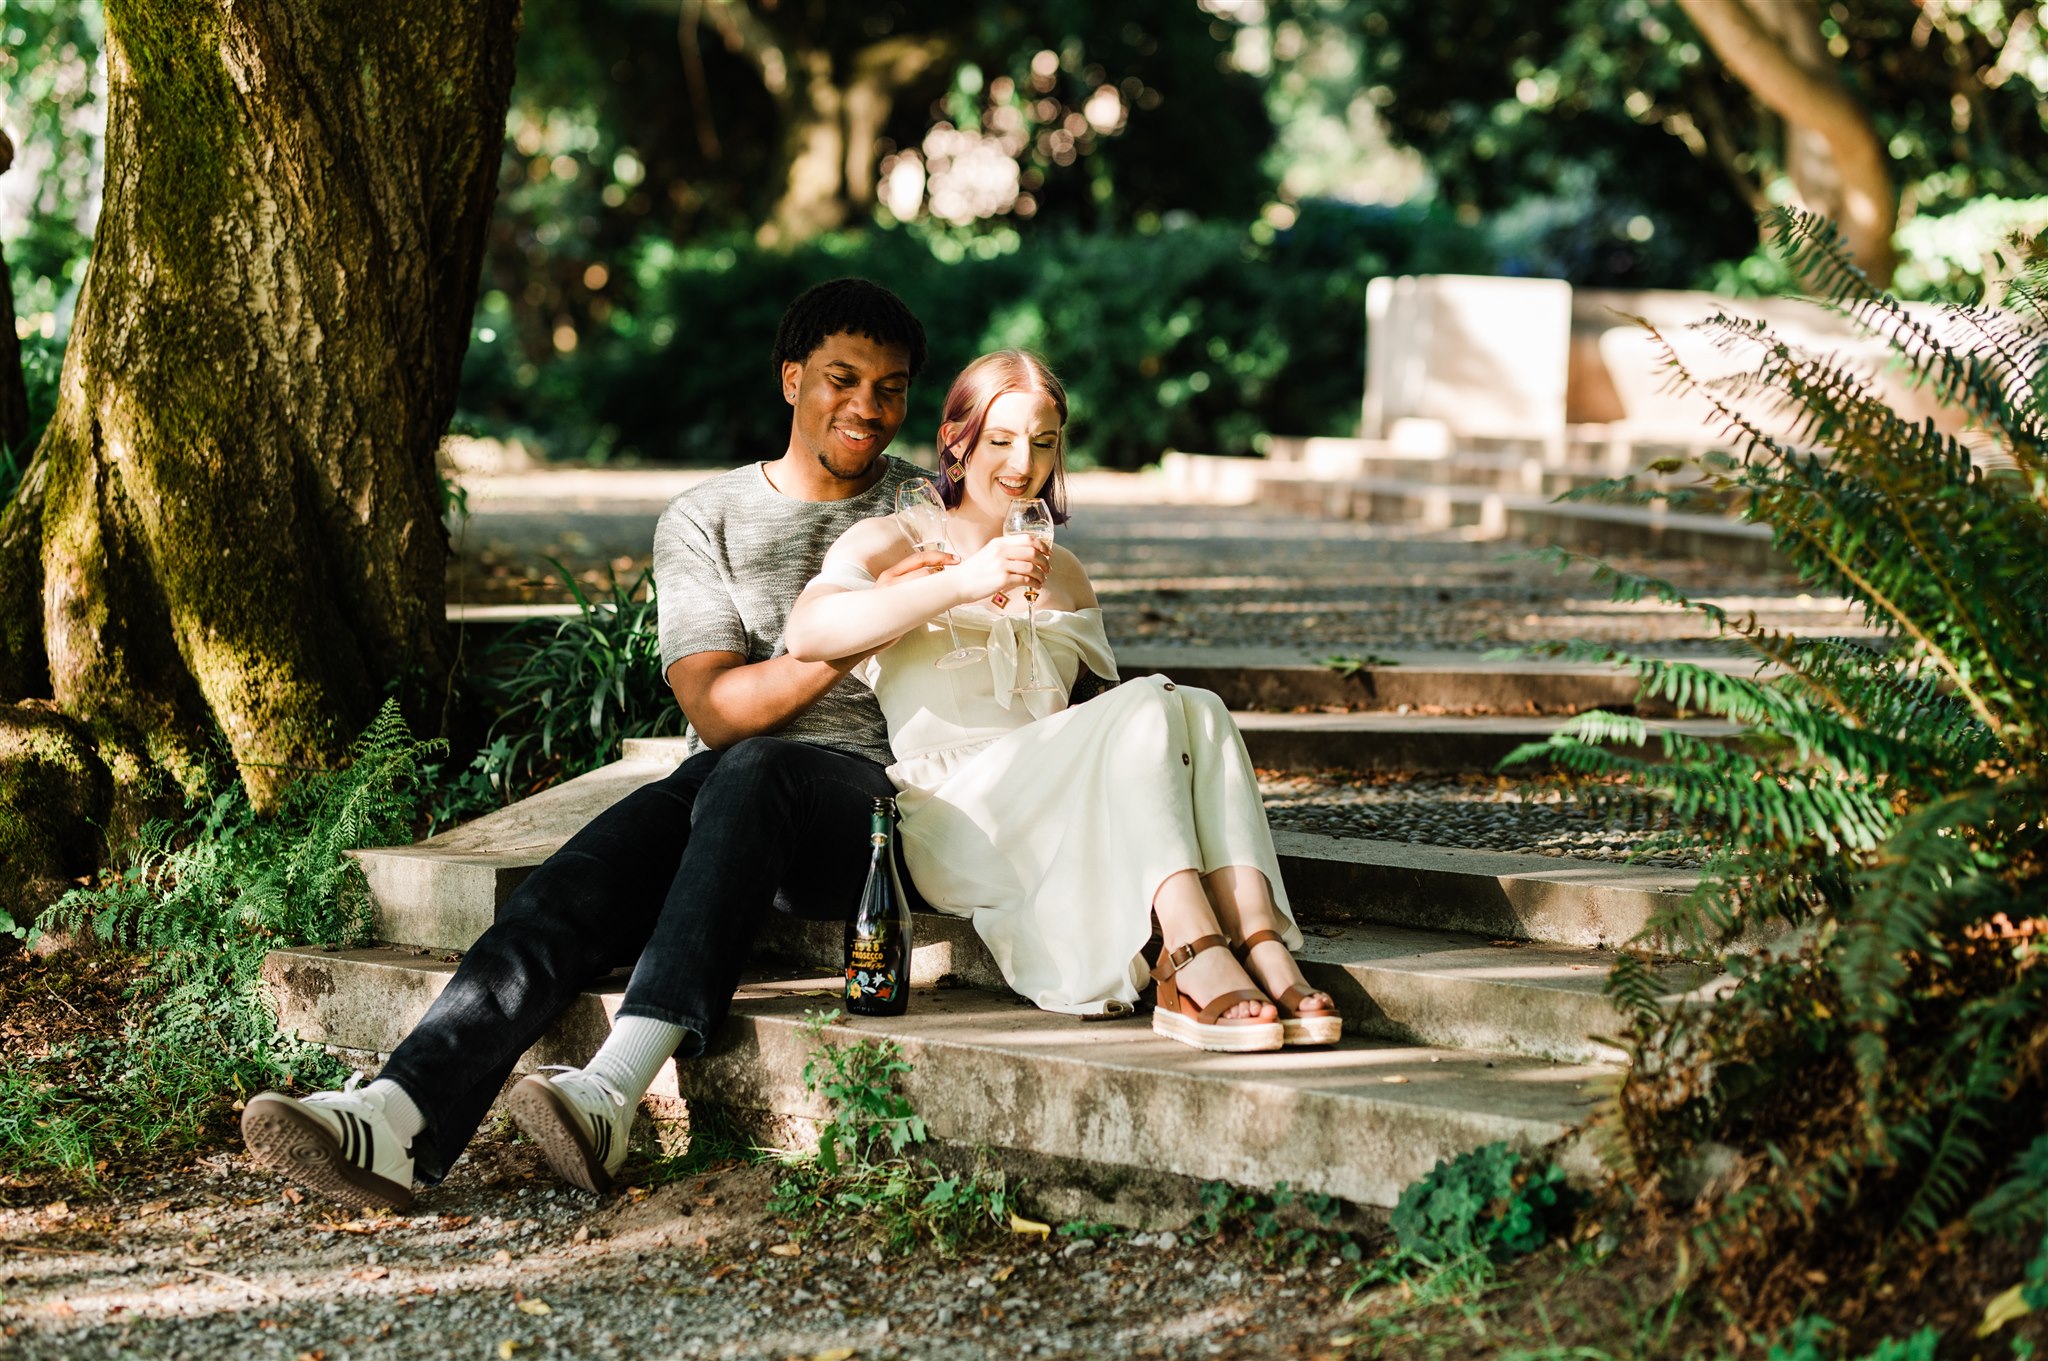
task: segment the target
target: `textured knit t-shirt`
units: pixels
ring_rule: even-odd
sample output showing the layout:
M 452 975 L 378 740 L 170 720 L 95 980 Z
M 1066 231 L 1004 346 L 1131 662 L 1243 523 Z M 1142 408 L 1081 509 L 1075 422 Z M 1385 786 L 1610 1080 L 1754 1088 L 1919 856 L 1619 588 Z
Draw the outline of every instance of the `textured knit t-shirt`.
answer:
M 833 543 L 857 520 L 894 512 L 897 489 L 928 474 L 911 464 L 885 455 L 885 473 L 870 490 L 844 501 L 807 501 L 787 497 L 772 487 L 760 463 L 738 468 L 692 488 L 671 502 L 655 526 L 653 558 L 663 670 L 682 657 L 705 651 L 740 653 L 750 665 L 784 654 L 782 639 L 789 612 Z M 858 679 L 844 678 L 774 735 L 857 753 L 887 765 L 890 759 L 886 728 L 872 691 Z M 692 753 L 705 746 L 693 727 L 687 733 Z

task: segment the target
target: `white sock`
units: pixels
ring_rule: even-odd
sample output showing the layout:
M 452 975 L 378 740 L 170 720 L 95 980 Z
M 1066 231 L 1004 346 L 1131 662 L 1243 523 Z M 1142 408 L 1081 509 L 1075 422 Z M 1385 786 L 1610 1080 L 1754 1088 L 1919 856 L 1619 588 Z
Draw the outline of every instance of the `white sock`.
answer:
M 615 1022 L 608 1038 L 583 1071 L 606 1079 L 632 1102 L 636 1102 L 644 1095 L 662 1066 L 673 1054 L 685 1034 L 685 1027 L 647 1017 L 621 1016 Z
M 384 1113 L 394 1132 L 403 1143 L 410 1145 L 424 1128 L 424 1117 L 412 1099 L 398 1083 L 388 1078 L 378 1078 L 360 1089 L 365 1096 L 374 1095 L 382 1098 Z

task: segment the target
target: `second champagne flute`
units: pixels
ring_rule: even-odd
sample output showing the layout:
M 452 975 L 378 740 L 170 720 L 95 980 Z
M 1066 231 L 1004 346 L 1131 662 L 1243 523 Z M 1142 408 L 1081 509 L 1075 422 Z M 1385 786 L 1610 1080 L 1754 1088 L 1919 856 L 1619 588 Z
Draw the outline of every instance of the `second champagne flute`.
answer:
M 918 480 L 906 484 L 898 491 L 896 501 L 898 513 L 905 525 L 917 551 L 951 551 L 946 532 L 947 512 L 939 493 L 930 481 Z M 978 646 L 963 646 L 958 638 L 951 609 L 943 614 L 952 648 L 933 663 L 938 669 L 953 670 L 970 665 L 986 657 L 986 649 Z
M 1042 498 L 1029 498 L 1012 503 L 1005 516 L 1005 532 L 1026 534 L 1052 542 L 1054 535 L 1054 522 L 1049 508 Z M 1014 688 L 1014 694 L 1041 693 L 1061 693 L 1057 686 L 1039 680 L 1036 673 L 1038 638 L 1036 602 L 1040 592 L 1034 589 L 1025 591 L 1029 629 L 1027 671 L 1023 682 Z

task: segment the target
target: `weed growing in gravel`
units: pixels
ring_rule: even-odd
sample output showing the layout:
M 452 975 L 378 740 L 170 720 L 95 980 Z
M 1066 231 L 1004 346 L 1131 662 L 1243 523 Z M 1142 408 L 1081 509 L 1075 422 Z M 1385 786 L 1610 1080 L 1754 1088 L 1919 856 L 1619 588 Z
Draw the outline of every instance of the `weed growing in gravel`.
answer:
M 807 1016 L 804 1031 L 812 1044 L 802 1077 L 807 1089 L 831 1102 L 832 1115 L 820 1129 L 816 1154 L 788 1155 L 770 1207 L 835 1238 L 870 1237 L 899 1252 L 925 1243 L 948 1255 L 975 1238 L 1009 1230 L 1016 1197 L 1004 1173 L 979 1166 L 965 1173 L 948 1173 L 930 1159 L 906 1152 L 928 1142 L 926 1126 L 897 1088 L 898 1080 L 912 1068 L 892 1042 L 861 1039 L 835 1044 L 824 1033 L 841 1018 L 836 1012 L 822 1011 Z
M 1364 1255 L 1358 1236 L 1336 1226 L 1345 1206 L 1337 1197 L 1294 1191 L 1287 1182 L 1278 1183 L 1269 1194 L 1217 1181 L 1205 1183 L 1200 1192 L 1202 1207 L 1188 1228 L 1195 1237 L 1216 1238 L 1243 1233 L 1262 1249 L 1267 1264 L 1301 1265 L 1330 1257 L 1357 1263 Z
M 118 1004 L 118 1031 L 101 1012 L 93 1030 L 0 1063 L 0 1179 L 47 1173 L 90 1184 L 124 1161 L 190 1150 L 237 1099 L 263 1087 L 336 1082 L 344 1071 L 319 1050 L 279 1031 L 260 971 L 267 950 L 291 944 L 346 944 L 360 936 L 368 922 L 367 888 L 347 849 L 408 840 L 421 791 L 423 760 L 438 744 L 414 741 L 393 704 L 387 704 L 338 771 L 312 773 L 292 785 L 273 816 L 258 817 L 238 782 L 197 806 L 183 824 L 151 823 L 128 851 L 128 864 L 97 887 L 72 891 L 46 914 L 50 926 L 138 953 L 139 963 Z

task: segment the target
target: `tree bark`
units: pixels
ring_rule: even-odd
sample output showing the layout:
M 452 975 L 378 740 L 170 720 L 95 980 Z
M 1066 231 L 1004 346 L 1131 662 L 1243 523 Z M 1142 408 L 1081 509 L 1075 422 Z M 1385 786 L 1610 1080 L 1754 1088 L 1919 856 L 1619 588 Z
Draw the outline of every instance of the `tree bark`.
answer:
M 518 0 L 328 0 L 107 0 L 108 112 L 105 201 L 63 369 L 59 404 L 37 453 L 46 479 L 40 521 L 43 636 L 53 697 L 97 732 L 127 733 L 182 783 L 197 777 L 217 728 L 254 800 L 266 805 L 299 768 L 330 764 L 393 688 L 411 699 L 416 722 L 449 665 L 442 582 L 447 549 L 433 456 L 454 404 L 495 184 L 518 27 Z
M 1892 240 L 1896 225 L 1897 203 L 1886 151 L 1869 116 L 1846 88 L 1821 39 L 1818 14 L 1810 0 L 1677 0 L 1732 76 L 1787 123 L 1786 171 L 1805 207 L 1836 220 L 1853 257 L 1876 284 L 1888 284 L 1897 265 Z

